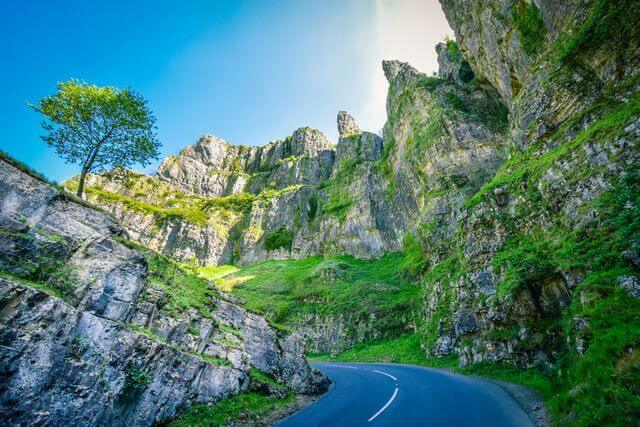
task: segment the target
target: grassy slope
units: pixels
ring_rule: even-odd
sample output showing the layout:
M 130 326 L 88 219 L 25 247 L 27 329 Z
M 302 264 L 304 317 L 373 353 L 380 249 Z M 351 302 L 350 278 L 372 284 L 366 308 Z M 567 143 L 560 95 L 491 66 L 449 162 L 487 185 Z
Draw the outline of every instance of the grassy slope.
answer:
M 341 256 L 325 258 L 319 256 L 298 260 L 268 261 L 234 270 L 227 266 L 215 268 L 205 267 L 197 269 L 202 276 L 216 282 L 220 288 L 244 299 L 247 308 L 263 313 L 272 321 L 288 327 L 297 326 L 302 316 L 311 312 L 323 317 L 336 317 L 345 316 L 354 320 L 368 318 L 371 313 L 375 313 L 377 322 L 385 327 L 385 336 L 392 338 L 398 336 L 407 330 L 407 317 L 412 317 L 420 302 L 421 288 L 410 280 L 412 272 L 412 259 L 402 253 L 394 253 L 377 260 L 361 260 L 348 256 Z
M 275 412 L 285 410 L 295 404 L 295 395 L 289 394 L 283 398 L 270 397 L 255 393 L 244 393 L 223 400 L 214 405 L 209 406 L 205 404 L 194 405 L 168 425 L 172 427 L 221 426 L 233 424 L 238 425 L 259 425 L 259 423 L 267 421 L 269 416 Z

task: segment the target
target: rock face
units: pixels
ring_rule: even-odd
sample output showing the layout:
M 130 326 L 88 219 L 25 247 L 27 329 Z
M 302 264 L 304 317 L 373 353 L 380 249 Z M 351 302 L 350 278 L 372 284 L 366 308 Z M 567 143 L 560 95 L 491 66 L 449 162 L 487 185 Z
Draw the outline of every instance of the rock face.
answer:
M 345 111 L 339 111 L 337 121 L 338 130 L 340 137 L 356 134 L 362 133 L 356 123 L 354 118 Z
M 373 133 L 360 131 L 353 117 L 343 111 L 338 113 L 337 122 L 340 138 L 335 149 L 318 130 L 299 128 L 290 137 L 259 147 L 234 146 L 216 137 L 206 136 L 182 151 L 179 156 L 165 159 L 156 176 L 150 177 L 129 173 L 92 176 L 87 180 L 89 200 L 113 212 L 135 241 L 178 259 L 207 265 L 228 263 L 249 264 L 269 259 L 300 258 L 318 254 L 351 254 L 360 258 L 377 258 L 388 252 L 401 250 L 407 233 L 412 233 L 420 219 L 442 210 L 444 191 L 455 188 L 446 198 L 463 201 L 458 192 L 469 193 L 494 171 L 504 158 L 506 113 L 494 90 L 488 86 L 466 87 L 468 64 L 457 51 L 446 47 L 441 50 L 441 66 L 451 78 L 431 79 L 404 62 L 386 61 L 382 65 L 390 84 L 388 107 L 390 119 L 384 130 L 384 139 Z M 281 243 L 278 247 L 268 243 L 275 240 Z
M 571 230 L 594 230 L 606 224 L 607 210 L 596 203 L 623 183 L 639 159 L 640 121 L 637 105 L 637 77 L 639 72 L 638 29 L 623 40 L 614 37 L 597 39 L 587 32 L 599 22 L 612 27 L 618 24 L 606 21 L 616 14 L 612 1 L 607 17 L 599 17 L 583 28 L 585 21 L 598 12 L 584 2 L 525 2 L 440 0 L 446 15 L 455 32 L 459 52 L 470 64 L 476 78 L 469 84 L 492 85 L 509 111 L 509 160 L 474 194 L 464 199 L 461 210 L 443 205 L 437 227 L 424 234 L 431 271 L 447 273 L 427 275 L 424 311 L 426 336 L 425 346 L 432 355 L 458 354 L 462 363 L 507 360 L 523 365 L 551 366 L 567 340 L 580 348 L 583 355 L 586 332 L 575 330 L 565 337 L 558 325 L 568 306 L 589 307 L 588 298 L 579 285 L 594 272 L 604 268 L 591 258 L 579 267 L 575 260 L 583 254 L 574 247 L 571 262 L 563 263 L 549 256 L 567 256 L 553 247 L 555 242 L 588 246 L 589 237 L 571 235 Z M 446 44 L 438 46 L 439 59 L 449 64 L 440 70 L 440 76 L 455 80 L 458 73 Z M 633 296 L 637 277 L 620 276 L 617 284 Z M 447 245 L 437 243 L 444 230 L 449 230 Z M 574 34 L 577 40 L 560 40 L 559 34 Z M 625 119 L 608 122 L 614 115 Z M 536 265 L 527 265 L 527 260 L 536 259 Z M 520 24 L 525 14 L 528 24 Z
M 318 393 L 326 388 L 325 379 L 306 364 L 303 345 L 293 336 L 278 332 L 261 317 L 245 310 L 228 296 L 203 282 L 176 281 L 181 275 L 150 268 L 142 254 L 122 244 L 122 231 L 110 215 L 72 201 L 62 192 L 4 161 L 0 161 L 0 267 L 5 275 L 0 280 L 0 417 L 13 425 L 38 424 L 151 425 L 166 420 L 193 403 L 214 402 L 248 389 L 251 369 L 259 369 L 298 393 Z M 185 304 L 173 290 L 176 286 L 195 296 L 200 289 L 202 306 Z
M 207 265 L 227 263 L 248 264 L 270 259 L 300 258 L 318 254 L 350 254 L 360 258 L 376 258 L 388 252 L 403 250 L 407 239 L 419 242 L 425 257 L 423 320 L 424 348 L 432 355 L 458 354 L 462 362 L 509 360 L 525 365 L 551 363 L 565 339 L 585 339 L 564 336 L 557 319 L 577 300 L 576 290 L 596 269 L 585 260 L 571 262 L 557 246 L 562 243 L 578 258 L 583 238 L 606 226 L 603 198 L 622 185 L 638 161 L 639 134 L 637 84 L 640 67 L 639 30 L 625 15 L 638 13 L 637 4 L 617 2 L 592 2 L 440 0 L 457 40 L 438 44 L 439 75 L 430 77 L 401 61 L 384 61 L 382 67 L 389 84 L 387 115 L 382 137 L 359 129 L 352 117 L 345 112 L 338 113 L 339 142 L 334 148 L 319 131 L 303 127 L 288 138 L 259 147 L 238 147 L 208 136 L 165 161 L 155 177 L 132 175 L 120 182 L 113 175 L 91 176 L 88 197 L 114 214 L 135 240 L 178 259 Z M 310 319 L 303 332 L 316 349 L 343 348 L 348 319 Z M 617 245 L 611 258 L 625 263 L 620 268 L 637 270 L 637 242 L 628 240 Z M 629 271 L 618 275 L 613 286 L 635 296 L 638 278 Z M 634 209 L 631 200 L 617 211 Z M 623 26 L 626 36 L 609 30 Z

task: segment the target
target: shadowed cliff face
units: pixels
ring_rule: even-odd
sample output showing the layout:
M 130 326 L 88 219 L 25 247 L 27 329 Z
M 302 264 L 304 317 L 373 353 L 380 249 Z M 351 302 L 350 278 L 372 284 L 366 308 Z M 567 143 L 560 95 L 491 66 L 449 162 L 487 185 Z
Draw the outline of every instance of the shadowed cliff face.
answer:
M 0 398 L 0 415 L 17 423 L 114 425 L 119 424 L 149 425 L 166 420 L 193 403 L 212 402 L 247 390 L 250 385 L 250 371 L 256 369 L 279 381 L 283 390 L 288 388 L 301 393 L 319 393 L 326 387 L 323 377 L 310 369 L 303 356 L 304 348 L 294 337 L 275 329 L 263 318 L 242 308 L 232 297 L 219 292 L 209 283 L 188 276 L 168 260 L 150 253 L 142 253 L 123 244 L 121 229 L 110 215 L 73 202 L 57 189 L 0 160 L 0 270 L 0 375 L 2 379 Z

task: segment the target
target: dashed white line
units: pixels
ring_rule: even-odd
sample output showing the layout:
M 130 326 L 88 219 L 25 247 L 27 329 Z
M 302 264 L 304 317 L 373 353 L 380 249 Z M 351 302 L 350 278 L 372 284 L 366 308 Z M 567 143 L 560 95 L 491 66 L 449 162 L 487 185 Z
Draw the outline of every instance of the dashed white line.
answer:
M 377 417 L 384 411 L 385 411 L 390 404 L 394 401 L 398 393 L 398 388 L 396 387 L 393 394 L 387 403 L 377 412 L 370 418 L 369 417 L 368 422 L 372 421 Z
M 376 370 L 373 370 L 373 372 L 374 372 L 385 375 L 391 378 L 396 381 L 397 381 L 397 378 L 394 376 L 384 372 Z

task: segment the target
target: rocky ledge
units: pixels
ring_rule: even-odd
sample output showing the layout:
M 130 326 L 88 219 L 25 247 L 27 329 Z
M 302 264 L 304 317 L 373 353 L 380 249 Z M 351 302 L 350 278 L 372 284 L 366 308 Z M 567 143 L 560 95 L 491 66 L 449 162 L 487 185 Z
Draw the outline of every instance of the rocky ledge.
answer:
M 238 301 L 216 290 L 205 282 L 189 276 L 175 264 L 157 254 L 141 252 L 124 238 L 122 231 L 110 215 L 75 201 L 51 185 L 5 161 L 0 160 L 0 325 L 0 419 L 11 419 L 12 425 L 41 424 L 150 425 L 167 420 L 192 404 L 217 401 L 250 389 L 256 370 L 281 383 L 277 388 L 305 394 L 317 394 L 326 389 L 327 381 L 321 374 L 311 369 L 304 358 L 304 347 L 295 337 L 268 324 L 265 319 L 242 308 Z

